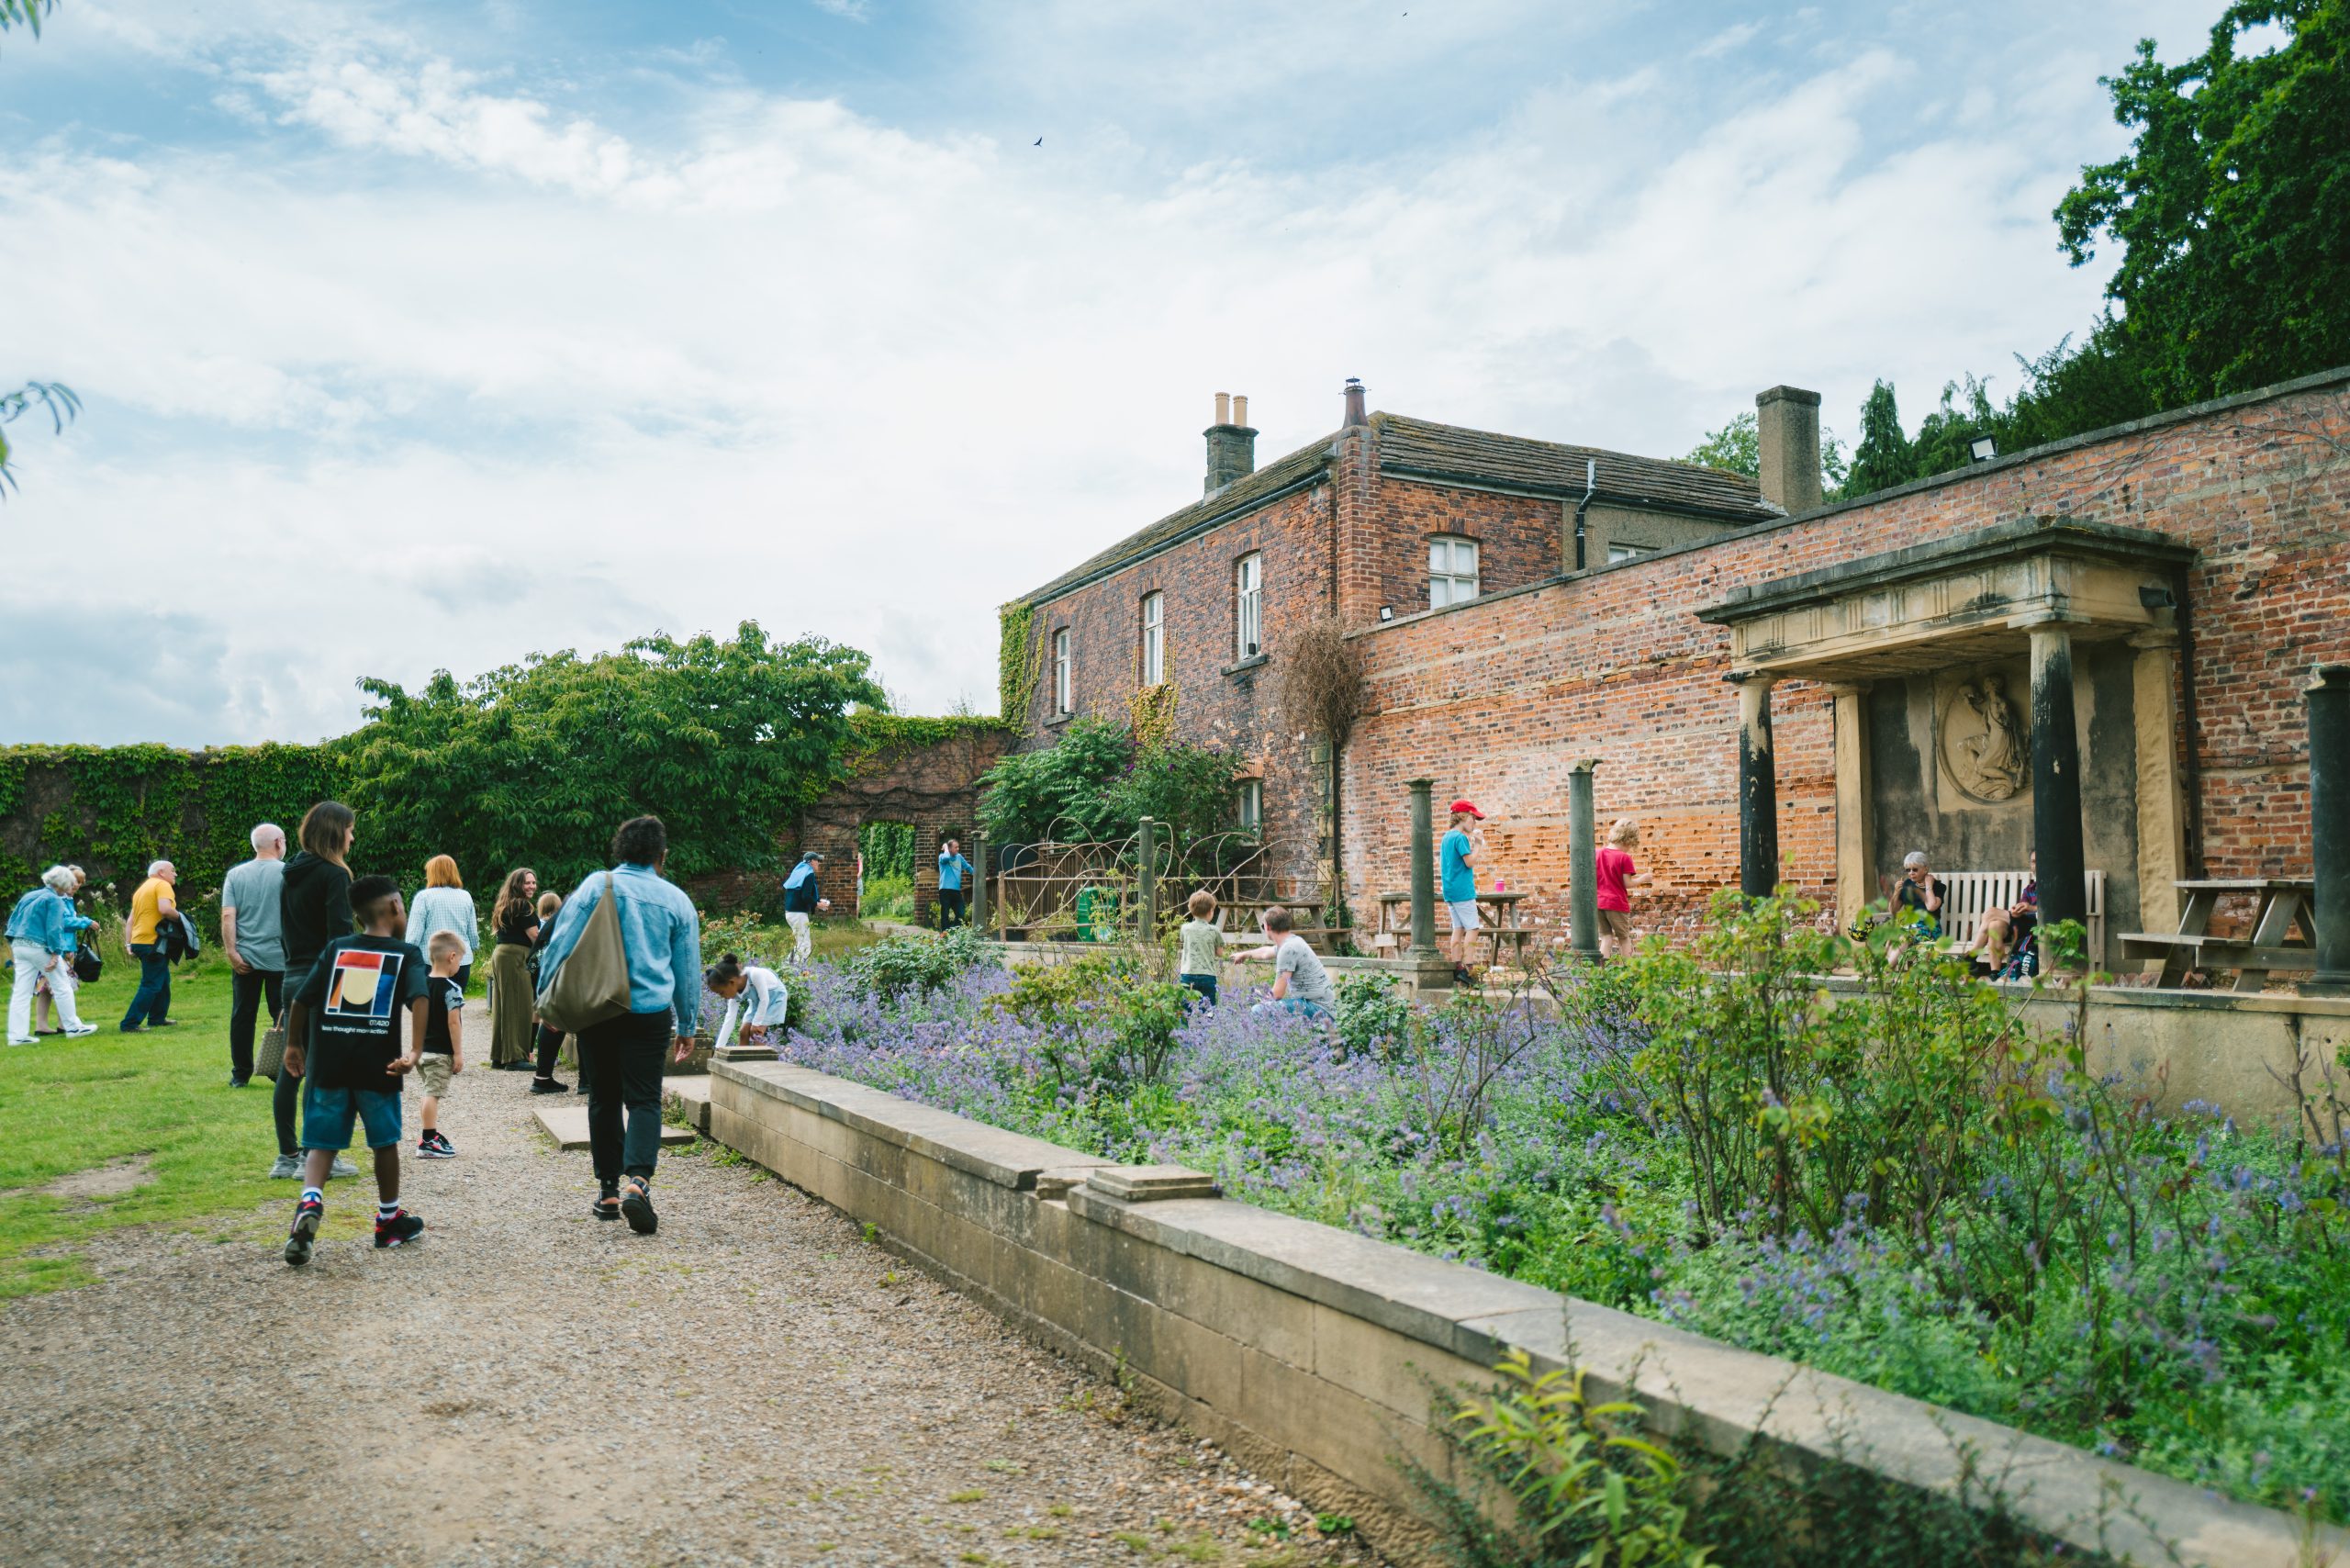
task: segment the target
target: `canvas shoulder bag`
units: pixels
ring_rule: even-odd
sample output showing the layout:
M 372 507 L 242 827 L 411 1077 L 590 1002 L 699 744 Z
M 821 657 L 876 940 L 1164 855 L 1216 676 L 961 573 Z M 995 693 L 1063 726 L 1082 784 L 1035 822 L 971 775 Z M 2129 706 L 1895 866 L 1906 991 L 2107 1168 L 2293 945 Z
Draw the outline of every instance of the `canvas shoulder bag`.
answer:
M 629 1011 L 631 995 L 626 952 L 617 909 L 617 893 L 611 872 L 606 871 L 602 895 L 589 913 L 580 937 L 537 995 L 540 1018 L 550 1026 L 576 1036 L 587 1028 Z

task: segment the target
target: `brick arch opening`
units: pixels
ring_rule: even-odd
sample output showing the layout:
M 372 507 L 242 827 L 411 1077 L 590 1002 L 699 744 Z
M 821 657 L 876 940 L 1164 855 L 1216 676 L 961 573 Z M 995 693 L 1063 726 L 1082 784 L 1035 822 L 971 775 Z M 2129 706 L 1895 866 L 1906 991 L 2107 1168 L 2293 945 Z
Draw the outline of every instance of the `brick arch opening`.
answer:
M 826 857 L 825 886 L 838 914 L 853 908 L 859 830 L 867 822 L 904 823 L 913 827 L 912 872 L 915 924 L 935 926 L 938 908 L 936 862 L 944 838 L 959 837 L 968 855 L 976 828 L 979 778 L 1009 749 L 1013 736 L 1001 726 L 976 722 L 939 739 L 882 744 L 862 760 L 851 778 L 804 808 L 796 825 L 796 853 L 817 849 Z

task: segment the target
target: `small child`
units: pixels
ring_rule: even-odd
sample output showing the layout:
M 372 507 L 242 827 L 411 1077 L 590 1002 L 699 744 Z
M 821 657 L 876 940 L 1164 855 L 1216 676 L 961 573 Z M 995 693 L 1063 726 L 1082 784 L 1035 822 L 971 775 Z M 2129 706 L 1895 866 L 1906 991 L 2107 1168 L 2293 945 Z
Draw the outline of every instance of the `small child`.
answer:
M 1191 894 L 1186 905 L 1190 917 L 1180 929 L 1180 982 L 1198 992 L 1211 1007 L 1218 1002 L 1218 982 L 1216 969 L 1221 950 L 1222 932 L 1213 920 L 1218 903 L 1213 894 L 1203 888 Z
M 454 931 L 443 930 L 433 933 L 427 945 L 430 968 L 425 1030 L 417 1070 L 421 1089 L 420 1159 L 434 1159 L 454 1158 L 456 1151 L 437 1127 L 440 1101 L 448 1092 L 451 1079 L 463 1071 L 462 1039 L 463 993 L 458 977 L 464 944 Z
M 1603 958 L 1621 958 L 1630 955 L 1633 938 L 1628 884 L 1638 872 L 1632 851 L 1639 847 L 1639 827 L 1634 818 L 1619 818 L 1610 827 L 1605 846 L 1595 855 L 1596 907 L 1599 928 L 1598 946 Z
M 323 1185 L 335 1155 L 349 1146 L 355 1120 L 363 1125 L 374 1159 L 379 1198 L 374 1238 L 379 1249 L 418 1239 L 424 1223 L 398 1205 L 402 1076 L 416 1066 L 426 1026 L 428 979 L 425 955 L 401 937 L 406 914 L 397 885 L 386 876 L 368 876 L 351 884 L 348 896 L 362 932 L 331 940 L 288 1002 L 285 1071 L 302 1083 L 301 1144 L 306 1152 L 304 1186 L 283 1256 L 293 1266 L 308 1262 L 323 1219 Z M 408 1049 L 402 1049 L 401 1014 L 410 1019 Z
M 565 1087 L 554 1075 L 566 1036 L 564 1032 L 542 1022 L 538 1033 L 535 1056 L 535 1071 L 531 1087 L 532 1093 L 562 1093 Z M 539 955 L 553 935 L 554 918 L 564 903 L 561 894 L 551 890 L 540 894 L 536 905 L 537 926 L 529 958 L 530 978 L 535 991 L 539 982 Z M 584 1074 L 577 1083 L 575 1092 L 582 1095 L 588 1092 Z M 561 1065 L 576 1069 L 576 1062 L 565 1060 Z
M 736 954 L 727 953 L 704 973 L 705 983 L 712 993 L 728 1002 L 727 1009 L 716 1038 L 716 1049 L 726 1049 L 739 1020 L 743 1025 L 746 1044 L 764 1046 L 774 1044 L 769 1031 L 782 1029 L 788 1022 L 789 990 L 785 981 L 768 968 L 743 964 Z M 680 1054 L 690 1050 L 690 1041 L 681 1037 L 677 1044 Z

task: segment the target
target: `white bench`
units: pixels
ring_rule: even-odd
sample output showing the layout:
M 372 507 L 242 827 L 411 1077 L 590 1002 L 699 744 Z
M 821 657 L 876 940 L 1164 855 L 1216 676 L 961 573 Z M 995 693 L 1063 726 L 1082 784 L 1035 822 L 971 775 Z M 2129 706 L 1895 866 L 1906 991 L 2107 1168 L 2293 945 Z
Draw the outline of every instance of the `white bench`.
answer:
M 1945 936 L 1964 945 L 1973 943 L 1979 932 L 1982 916 L 1988 910 L 2012 907 L 2032 879 L 2029 871 L 1934 872 L 1946 887 L 1946 900 L 1941 921 Z M 2106 914 L 2104 872 L 2093 869 L 2086 873 L 2087 899 L 2087 957 L 2093 968 L 2105 968 Z

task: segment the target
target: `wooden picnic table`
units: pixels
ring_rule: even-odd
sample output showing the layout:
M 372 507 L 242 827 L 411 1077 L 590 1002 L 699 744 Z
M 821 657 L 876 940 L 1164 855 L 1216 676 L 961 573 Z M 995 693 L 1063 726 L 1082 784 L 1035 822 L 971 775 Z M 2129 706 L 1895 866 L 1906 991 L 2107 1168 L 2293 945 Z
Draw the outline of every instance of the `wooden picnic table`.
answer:
M 1529 896 L 1526 891 L 1481 891 L 1476 894 L 1482 922 L 1489 912 L 1492 917 L 1475 935 L 1488 946 L 1493 965 L 1500 964 L 1502 948 L 1506 946 L 1521 958 L 1533 933 L 1517 925 L 1516 909 L 1519 902 Z M 1380 914 L 1378 935 L 1408 935 L 1410 892 L 1385 892 L 1379 896 Z M 1397 923 L 1397 909 L 1403 910 L 1401 927 Z
M 2312 879 L 2284 878 L 2179 879 L 2175 884 L 2185 897 L 2177 932 L 2170 934 L 2131 933 L 2121 936 L 2124 958 L 2162 961 L 2158 986 L 2178 986 L 2191 969 L 2235 970 L 2234 991 L 2256 992 L 2264 988 L 2270 970 L 2313 970 L 2315 967 L 2314 884 Z M 2249 940 L 2210 935 L 2210 924 L 2221 898 L 2249 895 L 2255 902 L 2253 928 Z

